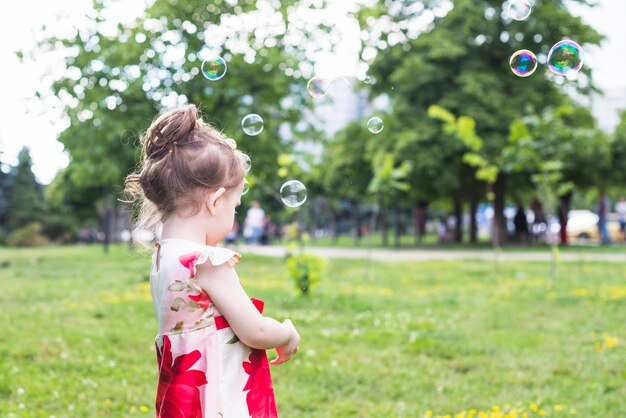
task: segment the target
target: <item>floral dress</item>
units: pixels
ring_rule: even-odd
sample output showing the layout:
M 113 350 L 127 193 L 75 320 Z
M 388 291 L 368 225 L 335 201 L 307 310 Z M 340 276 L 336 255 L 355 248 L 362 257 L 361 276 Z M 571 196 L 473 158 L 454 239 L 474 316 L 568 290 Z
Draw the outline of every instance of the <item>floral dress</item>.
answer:
M 265 350 L 252 349 L 241 342 L 231 329 L 227 321 L 212 303 L 208 295 L 196 282 L 196 266 L 208 261 L 215 265 L 227 264 L 232 267 L 239 261 L 241 255 L 228 249 L 201 245 L 190 241 L 178 239 L 167 239 L 157 246 L 158 250 L 154 253 L 150 281 L 151 292 L 160 329 L 155 340 L 159 373 L 156 400 L 156 418 L 277 418 L 277 411 L 268 362 Z M 251 299 L 258 310 L 262 313 L 263 301 Z

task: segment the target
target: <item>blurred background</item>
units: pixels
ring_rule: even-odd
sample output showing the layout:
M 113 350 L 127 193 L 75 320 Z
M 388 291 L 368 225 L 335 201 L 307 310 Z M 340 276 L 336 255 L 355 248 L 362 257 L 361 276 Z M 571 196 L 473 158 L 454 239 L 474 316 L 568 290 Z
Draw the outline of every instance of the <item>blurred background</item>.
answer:
M 248 206 L 257 199 L 268 218 L 264 223 L 274 241 L 281 239 L 284 225 L 297 221 L 300 229 L 325 245 L 344 242 L 359 245 L 362 235 L 375 234 L 380 245 L 411 246 L 432 243 L 601 243 L 599 219 L 607 223 L 606 243 L 623 241 L 617 204 L 626 192 L 623 165 L 626 148 L 626 86 L 622 75 L 626 54 L 619 16 L 626 11 L 622 2 L 535 1 L 524 21 L 510 18 L 507 2 L 421 1 L 373 2 L 362 1 L 226 2 L 92 2 L 66 0 L 30 7 L 20 5 L 2 28 L 4 73 L 0 133 L 0 242 L 10 245 L 131 240 L 130 208 L 121 202 L 123 178 L 137 166 L 139 137 L 157 113 L 191 102 L 201 107 L 205 118 L 238 142 L 238 147 L 252 156 L 251 189 L 237 220 L 243 227 Z M 564 38 L 581 44 L 582 70 L 561 76 L 549 71 L 546 62 L 550 47 Z M 307 186 L 308 200 L 298 211 L 287 211 L 277 195 L 282 182 L 297 178 Z M 510 70 L 509 57 L 520 48 L 535 52 L 539 67 L 530 77 L 518 77 Z M 229 68 L 225 77 L 214 82 L 202 76 L 201 63 L 215 56 L 223 56 Z M 266 127 L 260 135 L 245 135 L 240 122 L 249 112 L 263 116 Z M 307 81 L 316 76 L 328 84 L 328 94 L 313 96 L 307 92 Z M 384 129 L 379 133 L 368 132 L 367 121 L 378 116 Z M 468 125 L 477 141 L 467 140 Z M 234 238 L 245 240 L 241 226 Z M 456 120 L 442 119 L 438 110 Z

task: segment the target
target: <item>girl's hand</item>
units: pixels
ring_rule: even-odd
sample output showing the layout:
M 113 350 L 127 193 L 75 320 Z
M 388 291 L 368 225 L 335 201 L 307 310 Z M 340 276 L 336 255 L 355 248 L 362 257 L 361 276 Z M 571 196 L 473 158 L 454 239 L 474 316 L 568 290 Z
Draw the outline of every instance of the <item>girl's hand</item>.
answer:
M 287 344 L 283 346 L 275 348 L 278 355 L 278 357 L 270 362 L 271 365 L 275 365 L 284 363 L 288 361 L 291 357 L 297 353 L 300 341 L 300 337 L 297 331 L 292 323 L 288 318 L 283 323 L 283 325 L 289 327 L 291 332 L 291 336 Z

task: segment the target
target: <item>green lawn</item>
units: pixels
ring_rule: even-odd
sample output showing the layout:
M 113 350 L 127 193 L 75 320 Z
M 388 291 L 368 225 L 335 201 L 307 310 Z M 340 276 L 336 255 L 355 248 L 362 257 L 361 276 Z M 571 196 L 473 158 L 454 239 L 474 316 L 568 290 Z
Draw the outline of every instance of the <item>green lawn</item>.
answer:
M 477 261 L 384 264 L 345 260 L 330 261 L 320 285 L 308 299 L 295 295 L 282 260 L 245 256 L 237 270 L 249 295 L 266 300 L 266 313 L 279 319 L 291 317 L 302 335 L 301 351 L 290 363 L 272 368 L 279 410 L 282 418 L 347 417 L 500 417 L 571 416 L 605 418 L 626 417 L 626 267 L 616 263 L 560 263 L 556 289 L 549 286 L 548 263 L 502 263 L 499 277 L 495 277 L 493 264 Z M 2 324 L 0 335 L 0 417 L 119 417 L 152 416 L 157 371 L 153 340 L 156 328 L 147 280 L 148 256 L 128 253 L 124 247 L 115 247 L 105 256 L 99 246 L 18 250 L 0 249 L 0 304 Z

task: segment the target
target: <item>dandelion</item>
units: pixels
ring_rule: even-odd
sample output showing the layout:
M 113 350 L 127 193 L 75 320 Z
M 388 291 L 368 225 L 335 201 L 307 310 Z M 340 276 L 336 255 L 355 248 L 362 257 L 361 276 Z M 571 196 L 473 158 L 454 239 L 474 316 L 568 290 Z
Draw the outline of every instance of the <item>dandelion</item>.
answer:
M 543 409 L 539 409 L 538 414 L 542 416 L 543 416 L 547 415 L 546 411 Z
M 538 406 L 535 404 L 531 404 L 530 406 L 530 410 L 534 412 L 537 412 L 538 410 Z
M 429 410 L 424 414 L 424 416 L 425 418 L 429 418 L 433 417 L 433 411 Z
M 570 409 L 569 412 L 570 415 L 574 415 L 578 412 L 574 409 Z
M 147 406 L 143 405 L 140 406 L 140 411 L 143 413 L 147 413 L 149 410 Z
M 137 410 L 138 409 L 134 406 L 131 406 L 130 409 L 130 413 L 135 413 Z
M 562 405 L 555 405 L 553 409 L 558 412 L 558 411 L 562 411 L 565 407 Z

